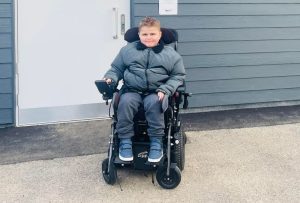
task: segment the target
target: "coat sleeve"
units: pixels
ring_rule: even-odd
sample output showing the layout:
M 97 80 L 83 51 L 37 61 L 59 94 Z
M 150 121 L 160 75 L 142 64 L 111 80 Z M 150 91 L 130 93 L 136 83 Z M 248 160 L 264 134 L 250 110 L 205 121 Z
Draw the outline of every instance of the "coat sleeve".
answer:
M 123 47 L 113 61 L 111 65 L 111 68 L 105 73 L 104 78 L 109 78 L 113 80 L 116 84 L 119 80 L 123 79 L 123 76 L 126 66 L 124 63 L 123 57 L 124 47 Z
M 186 75 L 184 66 L 183 61 L 181 56 L 180 55 L 174 64 L 172 69 L 171 70 L 170 76 L 166 83 L 161 85 L 160 86 L 157 90 L 157 92 L 159 91 L 164 92 L 164 93 L 169 95 L 173 95 L 178 87 L 183 84 L 184 78 L 185 80 L 185 75 Z

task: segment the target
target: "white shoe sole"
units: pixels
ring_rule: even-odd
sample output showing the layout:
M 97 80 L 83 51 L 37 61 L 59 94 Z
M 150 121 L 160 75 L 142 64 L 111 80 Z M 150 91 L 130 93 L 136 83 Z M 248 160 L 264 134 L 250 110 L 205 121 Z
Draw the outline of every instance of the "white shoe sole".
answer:
M 156 159 L 152 159 L 148 157 L 148 162 L 156 163 L 160 161 L 163 156 L 163 154 L 162 152 L 160 157 Z
M 128 158 L 124 157 L 122 157 L 119 153 L 119 156 L 120 160 L 125 161 L 133 161 L 133 157 L 126 157 Z

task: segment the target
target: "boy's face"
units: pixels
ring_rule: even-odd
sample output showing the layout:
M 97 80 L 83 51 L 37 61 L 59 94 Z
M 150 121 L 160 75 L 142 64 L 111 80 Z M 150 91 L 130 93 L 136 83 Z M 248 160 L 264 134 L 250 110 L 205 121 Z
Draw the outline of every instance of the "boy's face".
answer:
M 153 47 L 155 47 L 158 43 L 161 37 L 161 32 L 159 27 L 154 26 L 148 27 L 150 26 L 144 26 L 142 27 L 141 27 L 139 32 L 139 36 L 141 43 L 142 43 L 146 46 L 150 48 Z

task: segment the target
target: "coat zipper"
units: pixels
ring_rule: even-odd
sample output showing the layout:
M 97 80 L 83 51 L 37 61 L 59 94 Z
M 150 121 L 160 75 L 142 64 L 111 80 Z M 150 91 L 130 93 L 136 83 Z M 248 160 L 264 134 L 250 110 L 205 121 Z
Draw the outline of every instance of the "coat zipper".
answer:
M 147 62 L 145 72 L 147 87 L 147 92 L 149 89 L 149 84 L 147 70 L 149 67 L 148 68 L 149 64 L 149 60 L 150 52 L 150 48 L 148 48 L 147 58 Z

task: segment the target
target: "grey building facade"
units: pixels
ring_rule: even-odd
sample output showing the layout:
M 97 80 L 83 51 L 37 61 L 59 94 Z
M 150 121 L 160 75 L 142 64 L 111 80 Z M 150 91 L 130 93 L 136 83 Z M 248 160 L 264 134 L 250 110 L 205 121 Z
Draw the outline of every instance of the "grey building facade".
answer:
M 137 25 L 139 20 L 144 16 L 154 16 L 161 20 L 162 24 L 166 27 L 171 27 L 177 29 L 179 33 L 179 52 L 183 57 L 187 72 L 187 86 L 189 91 L 193 93 L 190 104 L 191 108 L 236 106 L 254 104 L 277 104 L 273 102 L 291 102 L 300 101 L 300 2 L 296 0 L 178 0 L 178 16 L 160 16 L 158 12 L 159 0 L 135 0 L 132 7 L 133 17 L 132 24 Z
M 159 0 L 131 0 L 131 26 L 136 26 L 141 18 L 145 16 L 153 16 L 158 18 L 164 27 L 170 27 L 176 29 L 179 34 L 179 42 L 178 51 L 183 57 L 187 73 L 187 90 L 194 94 L 190 101 L 190 109 L 213 108 L 241 108 L 251 105 L 261 106 L 265 105 L 274 106 L 300 103 L 300 2 L 296 0 L 178 0 L 178 15 L 159 15 Z M 14 125 L 15 119 L 14 64 L 14 33 L 13 0 L 0 0 L 0 126 Z
M 14 125 L 15 121 L 15 107 L 14 76 L 14 36 L 13 1 L 11 0 L 0 0 L 0 127 Z

